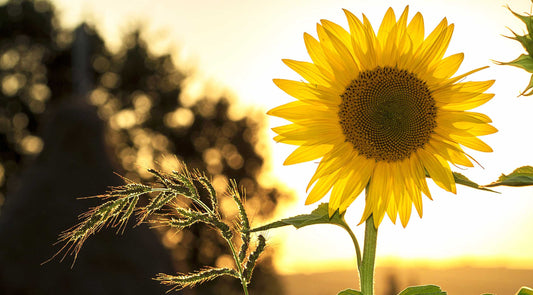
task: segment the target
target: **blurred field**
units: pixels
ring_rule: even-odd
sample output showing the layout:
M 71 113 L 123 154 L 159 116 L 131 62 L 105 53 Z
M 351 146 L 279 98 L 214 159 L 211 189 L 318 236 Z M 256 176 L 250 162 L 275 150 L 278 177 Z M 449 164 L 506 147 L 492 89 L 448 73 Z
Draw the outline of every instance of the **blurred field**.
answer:
M 521 286 L 533 287 L 533 270 L 527 270 L 500 268 L 477 268 L 471 267 L 449 268 L 404 268 L 382 267 L 376 269 L 376 295 L 388 295 L 397 294 L 407 286 L 433 284 L 439 286 L 450 295 L 472 295 L 489 293 L 499 295 L 511 295 L 516 293 Z M 356 272 L 340 271 L 322 273 L 286 275 L 283 278 L 288 295 L 335 295 L 339 291 L 344 289 L 357 287 Z

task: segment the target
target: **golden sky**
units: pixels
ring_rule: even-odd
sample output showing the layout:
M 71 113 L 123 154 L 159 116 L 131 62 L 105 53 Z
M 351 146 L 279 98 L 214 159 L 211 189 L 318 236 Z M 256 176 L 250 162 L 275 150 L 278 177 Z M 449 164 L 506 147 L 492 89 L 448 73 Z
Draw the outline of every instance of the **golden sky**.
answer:
M 520 13 L 532 11 L 530 0 L 456 0 L 440 1 L 420 0 L 414 1 L 352 0 L 348 1 L 288 0 L 156 0 L 53 0 L 60 12 L 62 24 L 72 27 L 84 18 L 95 23 L 113 49 L 122 35 L 134 25 L 143 24 L 148 27 L 146 36 L 155 50 L 177 52 L 176 62 L 196 71 L 185 94 L 193 97 L 204 91 L 228 91 L 243 104 L 258 109 L 265 110 L 293 100 L 272 83 L 272 78 L 301 79 L 281 63 L 282 58 L 309 60 L 303 41 L 304 31 L 316 36 L 315 25 L 320 19 L 327 19 L 347 27 L 342 7 L 359 16 L 365 12 L 374 27 L 378 27 L 385 12 L 390 5 L 399 13 L 409 4 L 411 17 L 419 10 L 424 16 L 427 33 L 444 17 L 456 27 L 447 55 L 464 51 L 465 59 L 458 73 L 489 65 L 488 69 L 470 76 L 470 80 L 496 79 L 496 84 L 488 91 L 496 94 L 495 99 L 475 110 L 488 114 L 500 132 L 482 138 L 494 149 L 493 153 L 485 154 L 472 151 L 471 155 L 483 166 L 459 171 L 479 183 L 486 184 L 522 165 L 533 165 L 533 159 L 530 130 L 533 107 L 533 98 L 517 97 L 529 82 L 529 74 L 516 68 L 493 65 L 491 60 L 510 61 L 523 52 L 519 44 L 501 36 L 510 34 L 509 27 L 518 33 L 524 33 L 524 25 L 506 9 L 505 4 Z M 432 186 L 434 201 L 424 200 L 424 219 L 413 215 L 406 229 L 385 219 L 381 226 L 378 241 L 377 263 L 460 263 L 474 265 L 533 267 L 533 188 L 503 188 L 500 195 L 460 187 L 456 196 Z M 278 250 L 277 256 L 281 271 L 288 273 L 300 271 L 311 272 L 337 268 L 354 268 L 354 251 L 348 236 L 334 226 L 317 226 L 298 230 L 292 229 L 274 230 L 268 233 L 271 245 Z M 298 199 L 280 210 L 279 217 L 309 212 L 316 206 L 304 206 L 305 188 L 317 163 L 282 166 L 283 160 L 294 148 L 265 139 L 273 156 L 271 160 L 272 174 L 282 180 L 297 193 Z M 355 226 L 364 206 L 361 198 L 348 209 L 347 221 Z M 279 126 L 285 122 L 270 118 L 270 127 Z M 355 228 L 356 234 L 362 243 L 363 232 L 361 226 Z

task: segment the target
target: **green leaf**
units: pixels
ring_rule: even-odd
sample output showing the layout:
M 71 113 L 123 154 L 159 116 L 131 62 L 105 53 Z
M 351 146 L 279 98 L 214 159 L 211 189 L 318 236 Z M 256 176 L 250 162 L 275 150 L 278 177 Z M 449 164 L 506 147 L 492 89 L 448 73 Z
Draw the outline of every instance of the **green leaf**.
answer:
M 462 174 L 457 172 L 451 172 L 453 173 L 454 181 L 458 184 L 470 187 L 475 189 L 493 192 L 498 194 L 498 192 L 488 189 L 484 186 L 482 186 L 472 181 Z M 426 170 L 426 177 L 430 177 L 428 172 Z
M 330 217 L 328 211 L 328 203 L 321 203 L 318 207 L 309 214 L 304 214 L 291 217 L 276 221 L 266 225 L 252 229 L 251 228 L 250 232 L 254 232 L 267 230 L 280 227 L 291 225 L 296 228 L 300 228 L 305 226 L 317 224 L 333 224 L 338 225 L 344 228 L 348 227 L 342 215 L 337 211 Z
M 518 168 L 514 170 L 511 174 L 507 175 L 502 174 L 497 181 L 487 185 L 484 187 L 492 187 L 505 185 L 506 186 L 524 186 L 533 185 L 533 167 L 529 166 L 524 166 Z
M 447 293 L 441 290 L 441 288 L 435 285 L 426 285 L 422 286 L 415 286 L 409 287 L 402 291 L 399 295 L 446 295 Z
M 338 293 L 337 295 L 363 295 L 363 293 L 359 291 L 351 289 L 348 289 L 344 290 Z
M 517 295 L 533 295 L 533 289 L 526 287 L 522 287 L 518 292 L 518 293 L 515 294 Z
M 497 192 L 486 188 L 472 181 L 462 174 L 457 172 L 453 172 L 454 179 L 456 183 L 476 189 L 494 192 L 497 193 L 499 192 Z
M 510 62 L 500 62 L 499 64 L 505 65 L 509 65 L 521 68 L 531 73 L 533 73 L 533 59 L 530 55 L 521 54 L 519 57 L 514 60 Z

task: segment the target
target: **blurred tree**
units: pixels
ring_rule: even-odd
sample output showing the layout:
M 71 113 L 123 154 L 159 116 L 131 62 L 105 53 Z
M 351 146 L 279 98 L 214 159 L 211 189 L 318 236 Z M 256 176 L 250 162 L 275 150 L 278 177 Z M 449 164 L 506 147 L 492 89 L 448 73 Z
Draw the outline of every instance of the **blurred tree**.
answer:
M 182 85 L 186 77 L 172 62 L 170 55 L 156 56 L 150 53 L 138 30 L 126 37 L 119 53 L 110 53 L 96 32 L 85 26 L 81 27 L 88 35 L 91 48 L 88 73 L 93 86 L 89 94 L 89 102 L 97 108 L 98 116 L 107 123 L 107 141 L 112 150 L 111 154 L 120 167 L 119 173 L 136 180 L 148 178 L 145 168 L 173 169 L 177 159 L 169 155 L 174 154 L 190 166 L 211 174 L 219 192 L 224 191 L 228 179 L 236 179 L 246 191 L 248 204 L 258 216 L 264 216 L 272 213 L 281 194 L 278 190 L 262 186 L 257 180 L 264 160 L 256 149 L 261 122 L 250 116 L 231 118 L 229 114 L 230 102 L 224 98 L 213 100 L 204 98 L 186 106 L 180 99 Z M 10 0 L 0 8 L 0 178 L 0 202 L 7 191 L 6 206 L 13 191 L 18 191 L 17 176 L 26 162 L 39 154 L 43 147 L 43 141 L 37 133 L 43 112 L 52 104 L 69 101 L 77 90 L 87 86 L 80 85 L 72 66 L 73 34 L 57 27 L 52 7 L 45 1 Z M 159 231 L 163 244 L 172 251 L 174 266 L 177 271 L 187 272 L 205 265 L 222 265 L 228 261 L 224 244 L 206 228 L 194 227 L 190 230 L 177 234 Z M 251 286 L 253 294 L 282 294 L 280 283 L 267 257 L 257 268 Z M 193 290 L 185 290 L 185 294 L 240 294 L 240 287 L 237 281 L 220 279 Z M 223 212 L 230 218 L 235 212 L 232 207 Z M 47 202 L 43 194 L 41 202 Z M 65 223 L 66 228 L 74 223 Z
M 96 56 L 92 65 L 102 73 L 97 88 L 91 93 L 90 101 L 98 106 L 101 117 L 108 121 L 110 126 L 109 139 L 128 178 L 133 179 L 151 177 L 146 171 L 146 167 L 156 167 L 163 170 L 176 169 L 177 158 L 168 155 L 174 154 L 191 168 L 209 172 L 213 177 L 219 193 L 223 193 L 226 188 L 228 179 L 236 179 L 245 189 L 248 203 L 258 215 L 264 216 L 272 213 L 281 193 L 275 189 L 261 186 L 257 180 L 264 160 L 255 148 L 258 140 L 257 135 L 260 130 L 260 121 L 247 117 L 233 119 L 229 117 L 230 102 L 223 97 L 217 100 L 201 99 L 188 108 L 180 100 L 181 87 L 185 77 L 174 65 L 170 55 L 156 56 L 151 55 L 145 43 L 140 37 L 140 31 L 135 31 L 127 37 L 122 51 L 110 60 Z M 184 272 L 227 261 L 225 244 L 203 226 L 195 226 L 190 230 L 176 235 L 172 232 L 163 233 L 165 244 L 172 248 L 176 269 Z M 236 281 L 230 286 L 224 279 L 195 288 L 196 294 L 241 294 L 240 287 Z M 254 294 L 280 294 L 279 287 L 266 260 L 257 269 L 255 282 L 261 281 L 261 272 L 269 272 L 269 281 Z M 236 214 L 235 208 L 227 208 L 226 215 Z
M 29 2 L 9 1 L 0 10 L 0 115 L 0 202 L 4 200 L 6 190 L 8 186 L 6 182 L 16 180 L 12 176 L 21 172 L 23 159 L 36 156 L 42 149 L 42 140 L 36 136 L 38 119 L 45 109 L 47 103 L 51 97 L 51 92 L 48 84 L 46 63 L 57 49 L 52 40 L 56 39 L 57 31 L 53 23 L 53 13 L 47 3 L 41 2 L 34 4 Z M 10 187 L 15 187 L 15 183 L 11 183 Z
M 385 295 L 395 295 L 400 293 L 400 288 L 397 275 L 393 272 L 392 272 L 388 274 L 387 279 L 386 288 L 384 294 Z
M 80 258 L 72 271 L 65 264 L 51 263 L 44 266 L 39 265 L 57 251 L 52 246 L 60 231 L 76 222 L 76 217 L 95 202 L 77 202 L 76 197 L 98 194 L 111 184 L 118 184 L 119 178 L 113 174 L 103 138 L 104 126 L 93 108 L 81 100 L 89 89 L 79 84 L 84 80 L 87 87 L 90 83 L 92 72 L 79 73 L 81 56 L 90 57 L 90 51 L 101 52 L 105 49 L 103 42 L 96 34 L 85 34 L 83 25 L 76 31 L 80 41 L 86 42 L 85 53 L 78 42 L 71 43 L 72 34 L 56 28 L 52 7 L 45 2 L 11 1 L 0 7 L 0 65 L 1 97 L 0 121 L 2 122 L 0 164 L 8 181 L 3 190 L 8 196 L 0 214 L 0 294 L 7 294 L 147 294 L 164 292 L 164 288 L 149 279 L 154 273 L 171 271 L 170 255 L 157 240 L 157 236 L 145 225 L 122 239 L 117 239 L 112 232 L 103 233 L 86 246 L 86 256 Z

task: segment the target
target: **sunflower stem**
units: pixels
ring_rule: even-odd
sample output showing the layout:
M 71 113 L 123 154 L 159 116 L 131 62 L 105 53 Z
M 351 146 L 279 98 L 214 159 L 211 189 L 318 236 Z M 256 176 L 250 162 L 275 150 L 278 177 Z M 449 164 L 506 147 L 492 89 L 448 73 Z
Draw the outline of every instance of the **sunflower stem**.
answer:
M 356 260 L 358 273 L 360 273 L 361 269 L 361 252 L 359 244 L 355 235 L 349 226 L 345 225 L 342 225 L 343 228 L 347 231 L 351 238 L 356 252 Z
M 366 222 L 365 231 L 365 236 L 363 254 L 362 262 L 360 270 L 361 284 L 361 290 L 363 295 L 372 295 L 374 294 L 373 290 L 374 280 L 373 278 L 374 274 L 375 258 L 377 241 L 377 229 L 374 224 L 373 215 L 370 215 Z

